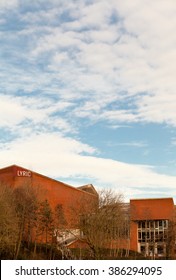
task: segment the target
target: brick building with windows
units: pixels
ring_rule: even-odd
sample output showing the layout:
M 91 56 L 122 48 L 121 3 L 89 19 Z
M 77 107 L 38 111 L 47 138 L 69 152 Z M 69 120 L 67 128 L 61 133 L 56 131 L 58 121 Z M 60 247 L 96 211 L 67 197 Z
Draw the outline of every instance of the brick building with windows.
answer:
M 162 257 L 167 255 L 168 247 L 170 252 L 175 249 L 175 236 L 173 235 L 172 228 L 173 223 L 175 223 L 175 208 L 174 203 L 172 198 L 155 198 L 151 199 L 130 199 L 130 212 L 131 218 L 130 233 L 130 244 L 131 250 L 133 250 L 143 254 L 143 255 L 155 258 L 156 257 Z
M 152 199 L 131 199 L 129 204 L 124 204 L 124 211 L 126 216 L 125 227 L 126 237 L 123 236 L 123 240 L 120 239 L 120 243 L 124 249 L 129 249 L 133 251 L 141 253 L 145 256 L 154 258 L 157 257 L 162 257 L 167 255 L 168 247 L 170 252 L 175 250 L 175 236 L 172 235 L 176 232 L 173 226 L 175 223 L 175 206 L 172 198 L 154 198 Z M 47 199 L 53 210 L 57 205 L 61 205 L 67 222 L 67 227 L 72 230 L 63 232 L 58 239 L 58 242 L 67 241 L 68 247 L 80 247 L 85 245 L 79 242 L 80 240 L 75 238 L 76 236 L 81 234 L 79 230 L 76 226 L 78 220 L 84 211 L 92 213 L 94 209 L 98 206 L 98 195 L 92 184 L 90 184 L 76 188 L 56 180 L 52 179 L 40 174 L 18 166 L 14 165 L 0 169 L 0 188 L 2 184 L 13 188 L 17 188 L 26 184 L 38 188 L 43 199 Z M 114 240 L 110 248 L 115 248 L 117 243 L 119 247 L 119 240 Z M 131 222 L 127 222 L 129 218 Z

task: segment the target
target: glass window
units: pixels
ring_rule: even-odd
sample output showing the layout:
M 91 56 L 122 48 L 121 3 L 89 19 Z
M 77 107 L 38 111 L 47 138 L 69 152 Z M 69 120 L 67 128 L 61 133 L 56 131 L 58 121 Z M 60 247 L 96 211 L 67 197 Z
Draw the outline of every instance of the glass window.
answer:
M 142 221 L 138 222 L 138 228 L 142 228 L 142 223 L 140 222 Z
M 145 221 L 142 221 L 142 228 L 145 228 Z
M 158 228 L 159 226 L 159 225 L 158 221 L 155 221 L 155 228 Z
M 144 255 L 145 251 L 145 246 L 141 246 L 141 253 L 143 253 Z
M 151 239 L 150 238 L 150 232 L 148 230 L 146 233 L 147 240 Z
M 159 240 L 159 234 L 157 230 L 155 233 L 155 242 L 158 242 Z
M 151 232 L 150 241 L 150 242 L 154 242 L 155 241 L 154 238 L 154 232 Z
M 163 226 L 163 221 L 161 219 L 159 222 L 159 228 L 162 228 Z
M 147 241 L 145 239 L 146 237 L 146 233 L 144 232 L 142 232 L 142 242 L 143 242 Z
M 150 222 L 148 220 L 146 223 L 146 227 L 149 228 L 150 228 Z
M 163 231 L 160 231 L 159 233 L 158 240 L 159 242 L 163 242 L 164 240 L 164 235 Z
M 164 247 L 160 245 L 158 245 L 157 250 L 158 255 L 162 255 L 164 252 Z
M 163 237 L 165 242 L 167 239 L 167 232 L 164 232 L 164 233 Z
M 150 224 L 150 228 L 154 228 L 154 221 L 151 221 Z
M 152 256 L 154 253 L 154 245 L 151 245 L 150 243 L 149 250 L 149 254 Z
M 167 224 L 168 224 L 166 219 L 165 221 L 164 219 L 163 224 L 164 228 L 167 228 Z
M 141 240 L 141 232 L 139 230 L 138 235 L 138 240 Z

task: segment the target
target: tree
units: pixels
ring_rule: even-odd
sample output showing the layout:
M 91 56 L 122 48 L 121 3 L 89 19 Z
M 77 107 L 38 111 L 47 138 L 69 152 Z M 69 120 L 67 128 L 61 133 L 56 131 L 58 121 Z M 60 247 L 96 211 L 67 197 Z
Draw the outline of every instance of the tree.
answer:
M 6 258 L 10 258 L 11 260 L 14 256 L 14 253 L 17 240 L 18 226 L 18 218 L 16 214 L 15 207 L 14 197 L 14 193 L 12 189 L 4 185 L 0 185 L 0 253 L 1 259 Z
M 25 184 L 14 189 L 9 186 L 0 185 L 0 254 L 1 258 L 10 259 L 27 258 L 25 257 L 37 258 L 37 244 L 41 250 L 42 248 L 41 243 L 44 243 L 46 248 L 45 253 L 48 258 L 47 248 L 50 247 L 50 253 L 52 253 L 54 247 L 52 246 L 54 227 L 64 225 L 64 217 L 62 211 L 62 207 L 58 205 L 56 212 L 57 221 L 54 226 L 54 217 L 49 203 L 47 200 L 43 200 L 43 192 L 40 188 L 32 186 L 26 182 Z
M 53 235 L 54 230 L 53 217 L 53 213 L 51 209 L 50 205 L 47 199 L 45 201 L 41 202 L 39 209 L 38 216 L 39 214 L 39 226 L 43 240 L 46 244 L 51 242 Z
M 111 190 L 105 190 L 99 193 L 99 205 L 96 210 L 92 213 L 82 215 L 81 219 L 81 223 L 80 227 L 85 236 L 85 240 L 90 249 L 92 253 L 92 257 L 95 259 L 99 259 L 102 257 L 101 254 L 102 249 L 107 248 L 111 248 L 115 245 L 118 250 L 120 247 L 120 242 L 122 238 L 125 238 L 125 233 L 124 229 L 125 221 L 125 213 L 124 208 L 123 199 L 121 194 L 116 194 Z
M 168 221 L 168 230 L 167 234 L 166 249 L 166 259 L 176 259 L 176 208 L 173 210 L 175 210 L 173 215 L 172 219 Z
M 29 184 L 26 184 L 20 187 L 19 187 L 14 190 L 15 203 L 16 211 L 18 219 L 18 235 L 17 233 L 18 238 L 16 246 L 15 259 L 19 258 L 18 257 L 22 242 L 22 241 L 26 241 L 28 245 L 33 241 L 32 239 L 33 235 L 33 231 L 36 225 L 37 213 L 38 207 L 38 203 L 37 194 L 34 188 Z
M 54 231 L 56 240 L 57 242 L 57 239 L 58 235 L 64 231 L 66 229 L 67 223 L 64 212 L 62 204 L 57 204 L 55 208 L 54 215 Z

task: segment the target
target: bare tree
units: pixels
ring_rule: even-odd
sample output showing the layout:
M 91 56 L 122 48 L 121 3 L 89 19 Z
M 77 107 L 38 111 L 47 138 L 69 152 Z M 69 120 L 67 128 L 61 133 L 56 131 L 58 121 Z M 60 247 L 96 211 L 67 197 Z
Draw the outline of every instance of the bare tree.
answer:
M 168 222 L 168 230 L 167 234 L 166 249 L 166 259 L 176 259 L 176 207 L 175 207 L 173 216 L 171 220 L 169 221 Z
M 81 221 L 81 229 L 85 236 L 85 240 L 90 249 L 92 253 L 92 258 L 97 259 L 102 258 L 101 254 L 102 248 L 116 248 L 116 249 L 120 248 L 122 238 L 124 238 L 124 228 L 125 220 L 123 199 L 122 195 L 114 193 L 112 190 L 105 190 L 99 193 L 99 205 L 96 210 L 92 213 L 86 214 L 83 215 Z
M 43 240 L 44 243 L 49 244 L 47 243 L 52 243 L 53 234 L 54 230 L 53 217 L 53 213 L 50 205 L 47 199 L 40 204 L 39 213 L 38 211 L 39 219 L 39 226 Z
M 16 260 L 18 257 L 21 246 L 22 241 L 26 241 L 28 245 L 32 242 L 33 232 L 34 229 L 36 224 L 36 217 L 37 213 L 38 205 L 37 195 L 35 190 L 30 184 L 26 184 L 20 187 L 19 187 L 14 190 L 15 203 L 16 211 L 18 218 L 18 236 L 17 234 L 18 240 L 17 239 L 15 258 Z
M 4 185 L 0 185 L 0 252 L 1 258 L 13 258 L 16 244 L 17 240 L 18 226 L 18 217 L 17 217 L 15 209 L 14 194 L 12 189 Z
M 54 235 L 56 239 L 56 243 L 57 241 L 58 235 L 59 235 L 65 230 L 67 226 L 67 222 L 65 216 L 65 215 L 62 204 L 57 204 L 55 208 L 54 215 Z

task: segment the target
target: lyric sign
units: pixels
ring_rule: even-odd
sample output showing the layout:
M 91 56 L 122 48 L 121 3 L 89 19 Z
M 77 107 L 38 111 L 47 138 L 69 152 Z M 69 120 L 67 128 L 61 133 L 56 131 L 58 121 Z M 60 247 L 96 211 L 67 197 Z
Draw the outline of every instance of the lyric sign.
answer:
M 23 170 L 17 170 L 17 176 L 20 177 L 31 177 L 32 176 L 31 171 Z

